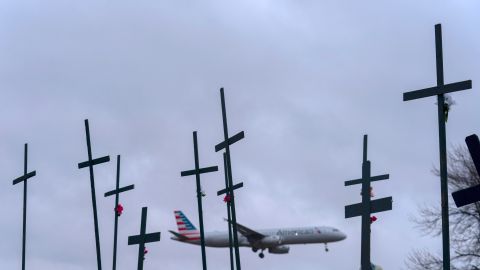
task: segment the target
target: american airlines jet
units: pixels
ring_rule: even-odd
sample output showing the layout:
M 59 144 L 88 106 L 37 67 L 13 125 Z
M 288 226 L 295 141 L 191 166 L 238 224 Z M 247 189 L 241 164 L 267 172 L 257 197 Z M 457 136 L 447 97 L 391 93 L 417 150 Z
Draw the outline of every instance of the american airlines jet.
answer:
M 268 253 L 279 254 L 284 254 L 288 253 L 290 248 L 288 245 L 299 244 L 306 244 L 321 243 L 325 244 L 325 250 L 328 251 L 327 243 L 339 241 L 346 239 L 346 235 L 337 229 L 330 227 L 311 227 L 293 228 L 271 229 L 260 230 L 256 231 L 237 223 L 238 237 L 239 246 L 250 247 L 254 253 L 260 250 L 259 257 L 264 258 L 264 250 L 268 249 Z M 177 241 L 196 245 L 200 245 L 200 233 L 184 214 L 182 211 L 174 211 L 176 221 L 178 228 L 178 232 L 168 231 L 173 234 L 172 239 Z M 229 247 L 229 237 L 228 232 L 205 232 L 205 245 L 209 247 Z

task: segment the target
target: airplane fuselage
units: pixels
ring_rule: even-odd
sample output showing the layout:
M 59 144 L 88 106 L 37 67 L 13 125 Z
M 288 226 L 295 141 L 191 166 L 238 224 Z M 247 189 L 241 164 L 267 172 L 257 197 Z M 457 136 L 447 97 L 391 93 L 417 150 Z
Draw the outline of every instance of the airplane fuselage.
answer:
M 272 247 L 276 247 L 282 245 L 302 244 L 325 243 L 340 241 L 346 238 L 345 234 L 334 228 L 330 227 L 301 227 L 297 228 L 267 229 L 257 231 L 267 237 L 260 240 L 252 242 L 248 240 L 249 239 L 238 232 L 237 231 L 239 246 L 256 248 L 259 249 L 264 249 Z M 229 237 L 228 232 L 205 232 L 205 245 L 209 247 L 229 247 Z M 200 234 L 192 235 L 190 239 L 181 239 L 175 236 L 171 239 L 178 241 L 196 245 L 200 245 Z

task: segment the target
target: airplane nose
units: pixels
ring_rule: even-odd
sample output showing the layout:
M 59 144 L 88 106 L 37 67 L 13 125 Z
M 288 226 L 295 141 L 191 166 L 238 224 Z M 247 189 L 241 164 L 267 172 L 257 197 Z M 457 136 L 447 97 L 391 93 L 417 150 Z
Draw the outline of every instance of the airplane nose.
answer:
M 347 235 L 345 233 L 341 232 L 337 233 L 339 234 L 339 240 L 343 240 L 347 238 Z

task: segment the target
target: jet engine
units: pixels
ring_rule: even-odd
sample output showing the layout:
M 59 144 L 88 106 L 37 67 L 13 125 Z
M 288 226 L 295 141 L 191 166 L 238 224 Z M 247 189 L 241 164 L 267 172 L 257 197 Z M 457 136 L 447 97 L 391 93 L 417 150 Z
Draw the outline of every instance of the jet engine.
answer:
M 282 244 L 283 238 L 280 236 L 276 235 L 273 235 L 265 237 L 264 238 L 260 240 L 262 246 L 276 246 Z
M 290 247 L 285 245 L 281 245 L 283 246 L 279 246 L 273 247 L 268 249 L 268 252 L 274 254 L 285 254 L 289 252 Z

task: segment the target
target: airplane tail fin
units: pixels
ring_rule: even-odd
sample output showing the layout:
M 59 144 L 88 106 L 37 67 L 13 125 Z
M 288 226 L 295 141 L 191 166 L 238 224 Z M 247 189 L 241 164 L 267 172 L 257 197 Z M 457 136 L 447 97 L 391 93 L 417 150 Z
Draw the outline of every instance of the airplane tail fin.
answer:
M 199 234 L 199 232 L 197 229 L 190 221 L 182 211 L 178 210 L 174 211 L 175 216 L 179 234 L 184 235 Z

